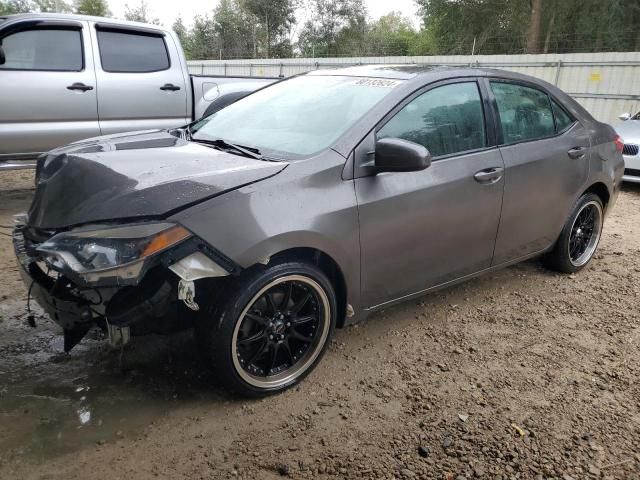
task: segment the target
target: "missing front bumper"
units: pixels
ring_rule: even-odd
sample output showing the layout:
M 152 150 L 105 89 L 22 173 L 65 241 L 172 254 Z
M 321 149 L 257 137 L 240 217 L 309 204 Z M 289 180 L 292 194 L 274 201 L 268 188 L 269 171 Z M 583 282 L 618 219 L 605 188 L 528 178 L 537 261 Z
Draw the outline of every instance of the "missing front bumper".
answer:
M 155 333 L 164 334 L 192 327 L 195 321 L 196 291 L 194 282 L 206 282 L 220 280 L 229 275 L 239 275 L 241 268 L 224 255 L 197 238 L 191 238 L 160 254 L 146 265 L 141 276 L 133 281 L 121 282 L 117 279 L 106 283 L 88 282 L 72 272 L 50 271 L 45 263 L 40 261 L 37 246 L 56 232 L 39 235 L 24 226 L 18 226 L 14 231 L 14 247 L 24 282 L 31 295 L 52 319 L 63 328 L 65 335 L 65 352 L 74 347 L 93 326 L 97 325 L 120 345 L 128 340 L 128 336 L 137 336 Z M 184 285 L 180 293 L 179 286 L 181 281 Z
M 189 310 L 178 300 L 177 289 L 178 277 L 161 265 L 150 269 L 138 285 L 115 287 L 87 287 L 79 285 L 61 273 L 44 271 L 42 264 L 28 254 L 28 246 L 22 232 L 19 228 L 14 231 L 14 247 L 22 278 L 31 298 L 37 302 L 55 323 L 64 330 L 64 349 L 67 353 L 96 325 L 108 334 L 111 327 L 113 340 L 118 346 L 128 342 L 128 337 L 154 333 L 163 334 L 191 327 L 193 322 Z

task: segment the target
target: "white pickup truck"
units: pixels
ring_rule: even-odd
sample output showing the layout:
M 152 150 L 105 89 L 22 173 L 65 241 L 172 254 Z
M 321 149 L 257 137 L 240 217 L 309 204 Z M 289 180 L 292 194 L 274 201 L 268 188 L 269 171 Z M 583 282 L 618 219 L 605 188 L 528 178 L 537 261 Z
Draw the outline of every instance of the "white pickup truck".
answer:
M 37 156 L 55 147 L 86 138 L 127 131 L 178 127 L 209 114 L 253 91 L 277 80 L 273 78 L 240 77 L 214 77 L 190 75 L 179 40 L 175 33 L 160 26 L 88 16 L 57 14 L 20 14 L 0 17 L 0 169 L 31 168 Z

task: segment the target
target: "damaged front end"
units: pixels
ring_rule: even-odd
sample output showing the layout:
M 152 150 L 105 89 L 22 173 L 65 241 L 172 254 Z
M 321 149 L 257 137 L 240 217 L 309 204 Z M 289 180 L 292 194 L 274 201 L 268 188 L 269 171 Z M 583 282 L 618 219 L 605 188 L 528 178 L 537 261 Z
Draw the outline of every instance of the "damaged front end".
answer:
M 95 324 L 108 334 L 110 342 L 115 345 L 123 345 L 133 336 L 155 333 L 163 334 L 191 327 L 194 320 L 194 311 L 198 309 L 194 281 L 204 278 L 221 277 L 239 273 L 239 266 L 181 226 L 171 222 L 143 222 L 132 224 L 112 224 L 84 226 L 64 231 L 43 230 L 29 226 L 25 216 L 17 218 L 14 233 L 14 247 L 28 292 L 64 331 L 64 350 L 69 352 Z

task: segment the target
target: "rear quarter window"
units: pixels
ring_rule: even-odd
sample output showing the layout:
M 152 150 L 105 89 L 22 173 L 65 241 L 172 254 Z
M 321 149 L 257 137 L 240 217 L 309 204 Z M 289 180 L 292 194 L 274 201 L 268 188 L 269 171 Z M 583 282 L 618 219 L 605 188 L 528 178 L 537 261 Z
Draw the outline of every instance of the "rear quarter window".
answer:
M 555 120 L 556 132 L 560 133 L 564 131 L 570 127 L 575 121 L 556 101 L 552 100 L 552 109 Z
M 146 73 L 160 71 L 169 69 L 170 63 L 165 41 L 162 35 L 145 34 L 141 33 L 116 30 L 97 30 L 98 42 L 102 67 L 103 71 L 115 73 Z

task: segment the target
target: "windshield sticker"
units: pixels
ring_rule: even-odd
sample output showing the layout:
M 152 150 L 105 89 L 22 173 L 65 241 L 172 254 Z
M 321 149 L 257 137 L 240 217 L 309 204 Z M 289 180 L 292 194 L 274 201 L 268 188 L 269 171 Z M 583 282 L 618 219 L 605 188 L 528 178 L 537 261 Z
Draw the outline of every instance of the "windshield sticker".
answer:
M 354 85 L 359 85 L 375 87 L 388 88 L 393 88 L 402 82 L 398 80 L 385 79 L 375 78 L 361 78 L 353 82 Z

